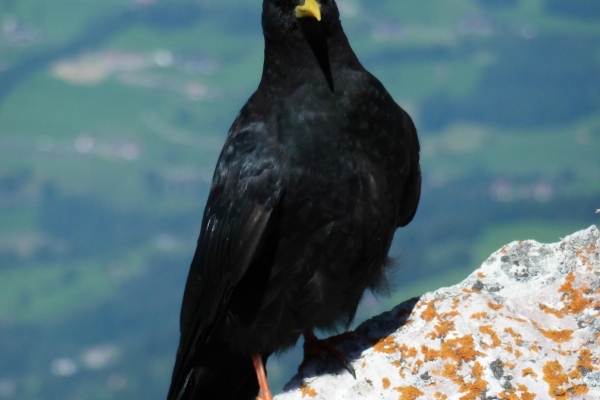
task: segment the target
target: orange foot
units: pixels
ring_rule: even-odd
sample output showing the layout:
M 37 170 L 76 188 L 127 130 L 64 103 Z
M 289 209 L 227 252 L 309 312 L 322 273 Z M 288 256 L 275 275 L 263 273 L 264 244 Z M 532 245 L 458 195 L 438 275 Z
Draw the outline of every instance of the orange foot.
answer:
M 331 362 L 345 369 L 356 379 L 356 374 L 354 369 L 344 353 L 343 353 L 335 347 L 334 343 L 356 336 L 354 332 L 349 332 L 341 334 L 325 340 L 318 339 L 310 329 L 304 332 L 305 341 L 304 344 L 304 359 L 299 368 L 300 370 L 311 357 L 316 357 L 326 361 Z
M 257 376 L 259 385 L 260 395 L 256 400 L 273 400 L 267 380 L 264 366 L 261 355 L 257 353 L 252 355 L 252 359 L 253 363 Z

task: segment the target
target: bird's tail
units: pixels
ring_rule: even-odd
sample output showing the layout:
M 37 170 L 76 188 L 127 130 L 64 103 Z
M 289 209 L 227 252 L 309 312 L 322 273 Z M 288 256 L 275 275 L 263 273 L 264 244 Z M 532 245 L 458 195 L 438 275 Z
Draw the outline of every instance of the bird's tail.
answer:
M 259 390 L 258 382 L 251 357 L 243 357 L 228 350 L 226 346 L 211 340 L 207 345 L 206 351 L 196 360 L 194 360 L 192 369 L 178 365 L 180 360 L 177 360 L 173 378 L 167 400 L 255 400 Z M 179 373 L 180 379 L 176 375 L 178 368 L 182 369 L 183 374 Z M 268 356 L 264 356 L 262 362 L 266 365 Z

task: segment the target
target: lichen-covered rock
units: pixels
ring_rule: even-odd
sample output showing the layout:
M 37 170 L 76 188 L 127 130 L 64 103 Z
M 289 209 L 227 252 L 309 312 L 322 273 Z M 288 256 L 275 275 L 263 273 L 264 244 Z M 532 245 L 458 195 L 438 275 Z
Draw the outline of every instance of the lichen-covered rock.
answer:
M 401 304 L 392 310 L 363 323 L 355 332 L 354 337 L 336 344 L 351 358 L 357 375 L 356 380 L 346 371 L 334 372 L 323 362 L 314 360 L 306 364 L 279 395 L 277 400 L 312 399 L 385 399 L 402 400 L 425 399 L 590 399 L 600 399 L 600 233 L 595 226 L 565 238 L 562 242 L 548 245 L 532 241 L 514 242 L 494 253 L 483 265 L 460 284 L 433 292 Z

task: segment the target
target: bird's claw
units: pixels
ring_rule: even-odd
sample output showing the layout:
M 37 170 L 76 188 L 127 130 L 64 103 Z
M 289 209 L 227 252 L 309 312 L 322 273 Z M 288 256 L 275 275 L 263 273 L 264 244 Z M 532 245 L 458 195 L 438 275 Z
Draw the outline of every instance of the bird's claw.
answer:
M 345 369 L 352 375 L 355 380 L 356 378 L 356 374 L 355 370 L 346 357 L 345 359 L 341 360 L 339 360 L 343 367 Z
M 356 373 L 354 368 L 348 358 L 340 352 L 344 357 L 339 357 L 338 354 L 332 354 L 324 351 L 324 356 L 318 356 L 324 361 L 333 364 L 342 368 L 349 372 L 353 377 L 356 380 Z
M 326 362 L 331 363 L 346 370 L 356 379 L 356 374 L 355 370 L 346 356 L 346 355 L 339 350 L 328 340 L 318 340 L 311 331 L 304 334 L 305 338 L 304 350 L 305 356 L 304 360 L 300 366 L 299 369 L 306 363 L 310 356 L 316 357 Z

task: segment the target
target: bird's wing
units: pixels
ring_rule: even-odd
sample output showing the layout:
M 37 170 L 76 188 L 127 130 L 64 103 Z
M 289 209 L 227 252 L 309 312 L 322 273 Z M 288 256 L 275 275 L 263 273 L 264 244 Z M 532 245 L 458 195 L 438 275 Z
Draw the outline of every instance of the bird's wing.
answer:
M 410 170 L 403 189 L 397 221 L 397 226 L 403 227 L 409 224 L 412 220 L 417 210 L 420 199 L 421 191 L 421 173 L 419 159 L 420 146 L 418 140 L 416 128 L 410 116 L 402 110 L 404 116 L 402 128 L 408 133 L 408 137 L 410 160 Z
M 193 365 L 194 356 L 202 351 L 223 314 L 233 290 L 246 271 L 254 256 L 268 221 L 282 194 L 282 167 L 276 146 L 268 137 L 264 123 L 254 123 L 238 129 L 233 128 L 218 161 L 205 211 L 197 247 L 190 269 L 184 295 L 180 320 L 181 338 L 168 399 L 177 399 L 185 390 Z

